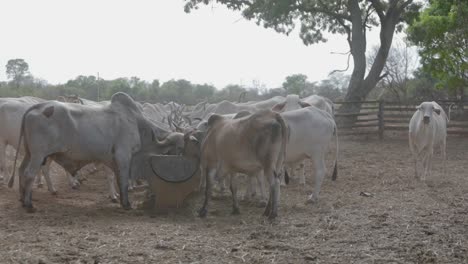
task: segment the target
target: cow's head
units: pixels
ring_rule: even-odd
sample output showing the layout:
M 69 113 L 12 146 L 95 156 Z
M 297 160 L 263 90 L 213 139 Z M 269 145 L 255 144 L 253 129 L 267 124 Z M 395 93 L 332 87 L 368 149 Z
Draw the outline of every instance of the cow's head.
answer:
M 419 111 L 421 111 L 423 117 L 423 121 L 426 125 L 430 123 L 434 112 L 438 115 L 442 114 L 441 113 L 441 109 L 436 103 L 432 102 L 424 102 L 415 108 Z
M 280 113 L 299 109 L 310 106 L 311 105 L 307 103 L 300 100 L 299 96 L 295 94 L 289 94 L 286 98 L 286 99 L 283 103 L 279 103 L 272 107 L 272 111 Z
M 183 155 L 190 158 L 200 159 L 201 147 L 201 145 L 205 135 L 205 131 L 200 131 L 196 129 L 193 129 L 193 130 L 186 132 L 184 136 L 184 148 Z

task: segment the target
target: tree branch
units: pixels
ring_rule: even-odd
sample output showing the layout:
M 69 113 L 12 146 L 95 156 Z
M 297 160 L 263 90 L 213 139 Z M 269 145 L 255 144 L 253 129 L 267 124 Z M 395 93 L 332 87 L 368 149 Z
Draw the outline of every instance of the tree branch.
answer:
M 350 50 L 348 53 L 347 51 L 348 56 L 347 63 L 347 67 L 345 69 L 341 70 L 333 70 L 333 71 L 329 73 L 329 76 L 337 72 L 344 72 L 348 70 L 349 69 L 349 65 L 351 54 Z
M 319 3 L 321 7 L 312 7 L 308 6 L 303 3 L 297 6 L 299 10 L 300 9 L 301 9 L 305 12 L 309 12 L 311 13 L 315 12 L 318 13 L 322 13 L 332 17 L 338 20 L 346 20 L 350 21 L 350 16 L 343 14 L 338 13 L 330 11 L 324 3 L 320 0 L 319 1 Z
M 364 19 L 363 26 L 363 28 L 367 27 L 366 25 L 370 16 L 373 12 L 372 7 L 372 5 L 369 5 L 366 11 L 366 15 Z
M 406 1 L 399 7 L 399 11 L 401 12 L 409 5 L 413 2 L 413 0 L 410 0 Z
M 385 72 L 384 74 L 378 77 L 378 83 L 380 81 L 389 75 L 389 72 Z
M 384 7 L 381 1 L 380 3 L 380 0 L 369 0 L 369 1 L 374 8 L 378 15 L 381 21 L 382 20 L 383 20 L 385 16 L 384 9 Z

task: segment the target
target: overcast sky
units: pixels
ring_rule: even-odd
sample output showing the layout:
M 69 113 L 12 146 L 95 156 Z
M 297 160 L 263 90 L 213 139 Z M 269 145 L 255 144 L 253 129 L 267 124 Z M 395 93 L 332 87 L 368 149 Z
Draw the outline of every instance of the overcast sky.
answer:
M 101 78 L 107 79 L 136 76 L 149 81 L 157 78 L 162 82 L 172 79 L 184 78 L 194 83 L 210 83 L 220 88 L 228 84 L 250 85 L 254 79 L 270 88 L 281 86 L 286 76 L 297 73 L 307 74 L 310 81 L 318 81 L 327 77 L 331 70 L 346 68 L 346 56 L 330 54 L 334 52 L 347 52 L 348 47 L 344 36 L 330 36 L 327 43 L 309 46 L 304 46 L 297 33 L 289 36 L 277 33 L 271 29 L 266 29 L 242 18 L 240 13 L 227 10 L 222 6 L 205 6 L 188 14 L 183 11 L 184 0 L 70 0 L 66 1 L 60 0 L 2 0 L 0 20 L 1 35 L 0 48 L 0 80 L 6 80 L 5 67 L 8 60 L 14 58 L 23 58 L 30 65 L 30 71 L 35 77 L 44 79 L 51 83 L 62 83 L 79 75 L 95 75 L 99 72 Z M 377 42 L 378 30 L 370 32 L 368 48 Z

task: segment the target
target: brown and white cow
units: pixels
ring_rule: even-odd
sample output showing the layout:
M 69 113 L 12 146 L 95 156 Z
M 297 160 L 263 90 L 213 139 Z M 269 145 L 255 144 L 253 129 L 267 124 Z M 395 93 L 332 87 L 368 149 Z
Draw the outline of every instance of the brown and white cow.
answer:
M 283 165 L 287 140 L 287 128 L 284 121 L 280 115 L 270 110 L 263 110 L 251 115 L 236 119 L 227 118 L 219 115 L 212 115 L 208 121 L 208 130 L 201 147 L 201 173 L 206 179 L 205 199 L 202 207 L 199 211 L 200 218 L 206 216 L 208 204 L 211 197 L 212 179 L 217 175 L 223 177 L 227 175 L 236 175 L 236 173 L 242 173 L 253 176 L 263 172 L 265 176 L 269 177 L 270 187 L 269 199 L 264 214 L 271 219 L 277 217 L 280 192 L 280 182 L 279 178 Z M 235 177 L 231 177 L 231 188 L 233 203 L 233 214 L 239 213 L 239 207 L 237 197 L 237 185 L 232 183 Z

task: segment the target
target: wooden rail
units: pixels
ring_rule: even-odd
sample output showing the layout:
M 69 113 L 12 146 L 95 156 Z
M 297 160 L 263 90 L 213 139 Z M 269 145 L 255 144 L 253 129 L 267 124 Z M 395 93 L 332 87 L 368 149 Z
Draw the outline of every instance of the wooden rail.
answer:
M 386 131 L 409 131 L 408 126 L 411 118 L 416 110 L 416 107 L 422 102 L 409 102 L 405 103 L 380 101 L 363 101 L 360 113 L 335 113 L 336 118 L 350 117 L 356 119 L 353 124 L 337 124 L 341 135 L 349 135 L 372 134 L 378 135 L 382 140 Z M 451 106 L 452 110 L 452 119 L 447 128 L 447 133 L 453 135 L 468 135 L 468 102 L 464 102 L 451 100 L 441 100 L 436 102 L 443 107 L 447 115 Z M 348 101 L 346 102 L 334 102 L 337 110 L 341 105 L 348 104 L 355 104 L 360 102 Z

